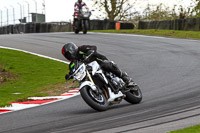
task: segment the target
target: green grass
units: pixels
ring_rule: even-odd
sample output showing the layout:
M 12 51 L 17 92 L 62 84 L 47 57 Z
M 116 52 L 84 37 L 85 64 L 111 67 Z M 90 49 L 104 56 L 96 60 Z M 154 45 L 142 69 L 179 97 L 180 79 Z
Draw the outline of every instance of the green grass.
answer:
M 163 36 L 172 37 L 181 38 L 196 39 L 200 39 L 200 31 L 186 31 L 170 30 L 159 30 L 153 29 L 143 30 L 135 29 L 133 30 L 100 30 L 90 31 L 93 32 L 98 32 L 113 33 L 121 33 L 134 34 L 149 35 L 156 36 L 154 35 L 159 36 Z
M 172 133 L 200 133 L 200 125 L 195 125 L 197 126 L 194 126 L 187 128 L 175 131 L 169 132 Z
M 65 81 L 64 77 L 68 70 L 68 68 L 66 64 L 48 59 L 47 59 L 29 54 L 17 51 L 4 49 L 0 49 L 0 64 L 4 69 L 4 70 L 9 72 L 13 74 L 15 78 L 15 79 L 11 80 L 5 79 L 7 82 L 4 84 L 0 86 L 0 106 L 4 106 L 10 103 L 19 99 L 25 99 L 32 96 L 44 96 L 48 95 L 48 94 L 44 92 L 42 94 L 43 89 L 41 88 L 47 89 L 51 89 L 53 88 L 47 86 L 52 86 L 55 88 L 57 84 L 61 84 L 65 83 Z M 20 95 L 16 95 L 12 93 L 21 93 Z

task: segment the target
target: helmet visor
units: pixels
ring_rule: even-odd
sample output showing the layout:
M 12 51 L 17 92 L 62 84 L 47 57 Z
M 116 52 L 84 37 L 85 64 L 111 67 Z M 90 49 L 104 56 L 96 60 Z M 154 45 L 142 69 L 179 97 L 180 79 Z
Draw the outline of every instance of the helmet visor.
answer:
M 73 59 L 72 55 L 68 52 L 66 52 L 65 55 L 65 57 L 69 60 Z

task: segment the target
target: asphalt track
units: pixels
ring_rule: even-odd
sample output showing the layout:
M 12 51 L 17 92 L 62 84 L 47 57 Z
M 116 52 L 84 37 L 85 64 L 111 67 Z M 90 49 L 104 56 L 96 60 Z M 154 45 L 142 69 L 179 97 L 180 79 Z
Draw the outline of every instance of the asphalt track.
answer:
M 0 115 L 0 133 L 49 133 L 92 132 L 107 133 L 115 132 L 146 133 L 160 133 L 189 126 L 200 123 L 200 41 L 196 40 L 157 37 L 134 35 L 112 34 L 108 34 L 90 33 L 86 35 L 81 34 L 77 35 L 70 33 L 45 33 L 43 34 L 31 34 L 9 35 L 0 35 L 0 46 L 4 46 L 21 49 L 36 53 L 41 54 L 59 59 L 64 60 L 61 54 L 61 47 L 68 42 L 73 42 L 79 45 L 97 45 L 98 51 L 107 56 L 110 60 L 114 60 L 122 70 L 127 72 L 141 88 L 143 95 L 143 101 L 137 105 L 132 105 L 124 101 L 120 105 L 111 106 L 107 112 L 97 112 L 90 108 L 79 96 L 66 100 L 34 108 L 14 112 Z

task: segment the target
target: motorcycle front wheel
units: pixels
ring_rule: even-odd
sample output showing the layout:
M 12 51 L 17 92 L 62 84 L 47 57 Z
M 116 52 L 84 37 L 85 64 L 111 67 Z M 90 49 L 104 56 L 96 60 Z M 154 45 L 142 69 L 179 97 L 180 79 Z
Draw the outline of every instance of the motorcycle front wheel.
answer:
M 88 20 L 85 20 L 84 23 L 83 34 L 87 34 L 87 31 L 89 27 L 89 23 Z
M 74 25 L 73 29 L 74 27 L 74 32 L 75 34 L 79 34 L 79 30 L 80 32 L 79 28 L 79 24 L 80 24 L 78 20 L 76 21 L 75 21 Z
M 75 29 L 75 34 L 79 34 L 79 30 L 77 29 Z
M 127 92 L 126 93 L 126 97 L 124 99 L 128 102 L 132 104 L 137 104 L 141 102 L 142 100 L 142 93 L 139 87 L 140 86 L 135 86 L 134 88 Z
M 95 110 L 100 111 L 106 111 L 108 107 L 108 103 L 106 98 L 105 97 L 103 93 L 96 94 L 96 92 L 95 92 L 88 86 L 84 86 L 80 91 L 81 95 L 83 99 L 89 106 Z

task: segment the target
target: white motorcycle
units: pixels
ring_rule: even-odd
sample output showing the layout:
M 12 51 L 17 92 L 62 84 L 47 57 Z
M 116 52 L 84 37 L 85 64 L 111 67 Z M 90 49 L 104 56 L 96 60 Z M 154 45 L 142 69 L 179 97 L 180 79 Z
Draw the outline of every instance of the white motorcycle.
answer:
M 109 105 L 118 104 L 124 99 L 128 102 L 132 104 L 137 104 L 141 102 L 142 98 L 142 94 L 140 88 L 135 83 L 128 91 L 124 91 L 124 87 L 126 87 L 126 85 L 123 80 L 110 72 L 109 73 L 102 70 L 96 60 L 88 64 L 77 61 L 76 61 L 72 63 L 71 63 L 69 67 L 70 67 L 72 72 L 74 73 L 70 76 L 72 76 L 74 80 L 79 82 L 79 90 L 81 95 L 83 99 L 89 106 L 98 111 L 103 111 L 107 110 Z

